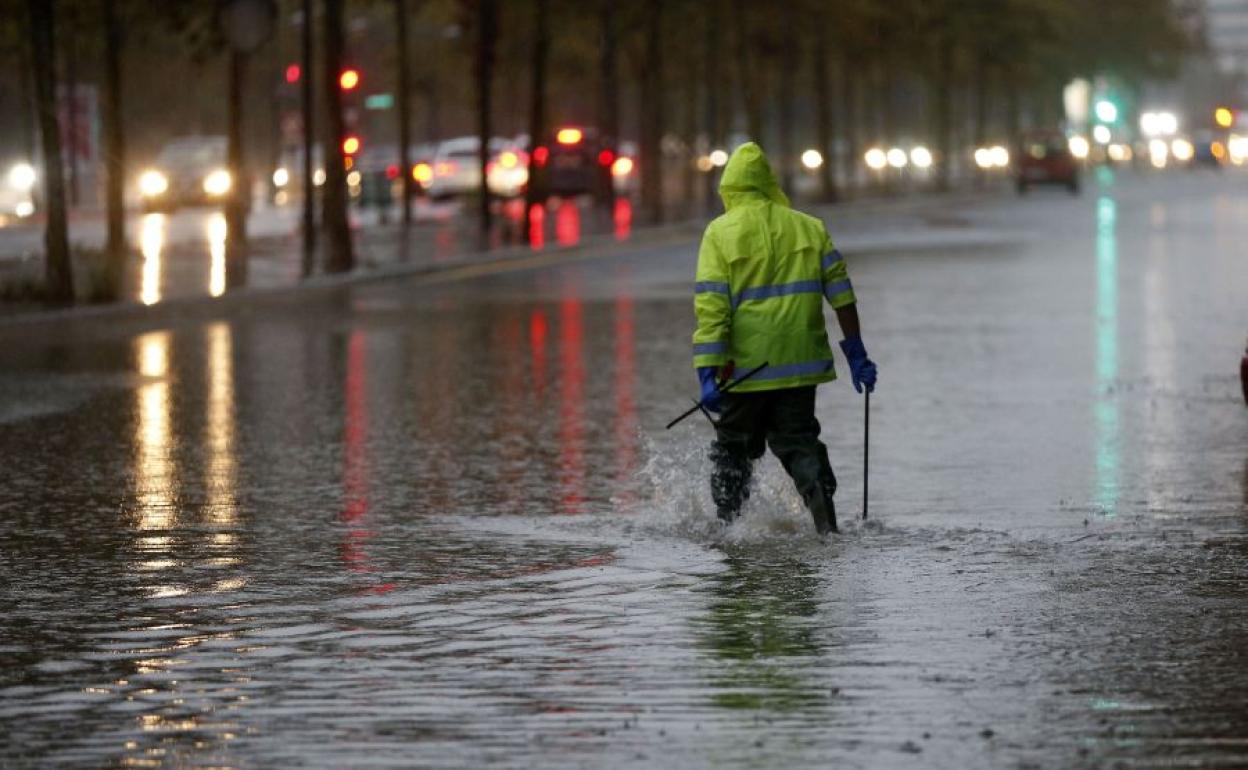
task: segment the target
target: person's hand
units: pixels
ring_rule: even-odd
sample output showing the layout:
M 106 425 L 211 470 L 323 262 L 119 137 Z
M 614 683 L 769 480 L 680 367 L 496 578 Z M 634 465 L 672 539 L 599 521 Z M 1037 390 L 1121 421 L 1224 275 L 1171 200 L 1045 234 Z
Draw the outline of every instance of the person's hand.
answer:
M 877 367 L 868 357 L 863 343 L 860 337 L 854 336 L 841 341 L 840 346 L 848 361 L 853 384 L 857 392 L 862 393 L 865 386 L 867 393 L 873 392 L 877 377 Z
M 711 366 L 697 368 L 698 375 L 701 385 L 701 402 L 711 412 L 720 413 L 722 406 L 721 401 L 722 395 L 718 389 L 717 378 L 719 367 Z

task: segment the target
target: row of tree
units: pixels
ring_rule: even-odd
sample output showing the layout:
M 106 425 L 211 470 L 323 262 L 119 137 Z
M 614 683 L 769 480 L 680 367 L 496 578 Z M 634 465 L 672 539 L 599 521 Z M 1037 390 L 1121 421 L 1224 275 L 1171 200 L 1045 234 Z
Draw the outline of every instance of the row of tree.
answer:
M 326 166 L 320 221 L 324 270 L 350 270 L 354 264 L 346 213 L 347 199 L 341 144 L 345 124 L 336 75 L 347 59 L 385 60 L 385 73 L 371 73 L 397 91 L 396 130 L 403 156 L 421 125 L 428 140 L 455 123 L 457 107 L 482 139 L 482 190 L 488 139 L 502 125 L 542 137 L 557 120 L 592 122 L 608 137 L 636 136 L 641 180 L 641 217 L 659 222 L 672 199 L 713 201 L 711 173 L 700 191 L 692 160 L 735 137 L 750 137 L 766 145 L 787 187 L 798 172 L 799 147 L 815 146 L 830 160 L 820 170 L 820 195 L 831 201 L 843 193 L 837 183 L 856 178 L 856 160 L 866 144 L 913 135 L 929 136 L 938 161 L 935 183 L 948 187 L 950 162 L 961 138 L 979 143 L 1012 134 L 1026 123 L 1055 124 L 1061 117 L 1060 87 L 1073 76 L 1104 73 L 1130 84 L 1170 74 L 1191 42 L 1190 31 L 1169 0 L 827 0 L 790 0 L 778 5 L 736 0 L 274 0 L 278 19 L 302 18 L 306 66 L 317 48 L 320 96 L 315 112 Z M 208 58 L 225 47 L 218 16 L 227 0 L 183 0 L 169 4 L 137 0 L 0 0 L 7 18 L 22 18 L 44 159 L 61 158 L 56 120 L 57 22 L 71 10 L 79 28 L 97 32 L 107 185 L 109 274 L 118 282 L 128 255 L 123 200 L 126 154 L 123 61 L 143 35 L 178 35 L 189 57 Z M 66 227 L 63 163 L 46 160 L 43 174 L 48 296 L 68 302 L 74 294 Z M 394 30 L 379 51 L 353 51 L 348 20 L 360 18 Z M 231 220 L 231 247 L 238 260 L 245 254 L 244 219 Z M 308 210 L 306 272 L 311 272 L 315 230 Z M 490 227 L 490 201 L 481 195 L 479 217 L 483 232 Z M 247 61 L 230 57 L 236 87 Z M 528 71 L 528 78 L 498 77 L 498 72 Z M 319 47 L 310 39 L 313 23 L 320 23 Z M 409 22 L 414 22 L 415 51 L 409 51 Z M 242 89 L 230 102 L 242 111 Z

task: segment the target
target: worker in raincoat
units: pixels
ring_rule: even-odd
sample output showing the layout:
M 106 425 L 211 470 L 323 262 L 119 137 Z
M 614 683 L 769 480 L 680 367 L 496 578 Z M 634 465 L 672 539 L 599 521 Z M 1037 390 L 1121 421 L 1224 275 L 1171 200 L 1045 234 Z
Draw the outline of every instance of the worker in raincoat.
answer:
M 877 369 L 868 357 L 861 338 L 855 297 L 844 262 L 820 220 L 792 209 L 759 145 L 747 142 L 734 151 L 723 173 L 719 189 L 726 211 L 707 226 L 699 250 L 694 299 L 697 327 L 693 337 L 693 362 L 701 383 L 703 403 L 721 414 L 710 453 L 714 466 L 711 485 L 719 519 L 732 523 L 748 495 L 752 464 L 768 445 L 797 485 L 821 535 L 837 530 L 833 496 L 837 485 L 815 415 L 815 386 L 836 379 L 822 305 L 825 300 L 835 309 L 844 340 L 839 344 L 846 357 L 856 390 L 874 390 Z M 722 394 L 719 386 L 766 362 L 766 368 Z

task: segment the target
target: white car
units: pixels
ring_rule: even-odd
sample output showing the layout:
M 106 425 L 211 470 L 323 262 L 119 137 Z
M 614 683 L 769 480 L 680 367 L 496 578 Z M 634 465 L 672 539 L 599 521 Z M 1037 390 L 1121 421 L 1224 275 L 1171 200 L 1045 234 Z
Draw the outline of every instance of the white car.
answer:
M 223 136 L 189 136 L 170 141 L 162 150 L 153 166 L 142 172 L 137 181 L 144 209 L 151 211 L 169 211 L 186 205 L 211 205 L 224 203 L 234 183 L 227 166 L 228 139 Z
M 480 176 L 479 139 L 474 136 L 465 136 L 443 141 L 438 146 L 433 158 L 432 169 L 432 178 L 428 187 L 428 195 L 434 199 L 445 199 L 475 193 L 480 189 Z M 527 165 L 519 162 L 522 158 L 507 140 L 497 137 L 490 140 L 489 149 L 492 163 L 487 168 L 491 193 L 498 195 L 514 195 L 522 191 L 524 183 L 527 179 Z M 510 155 L 504 160 L 501 156 L 505 152 L 516 154 L 516 163 L 512 164 Z M 523 166 L 524 181 L 519 181 L 520 172 L 515 169 Z
M 10 167 L 0 181 L 0 225 L 27 218 L 34 214 L 36 208 L 34 199 L 38 176 L 34 166 L 27 162 L 19 162 Z

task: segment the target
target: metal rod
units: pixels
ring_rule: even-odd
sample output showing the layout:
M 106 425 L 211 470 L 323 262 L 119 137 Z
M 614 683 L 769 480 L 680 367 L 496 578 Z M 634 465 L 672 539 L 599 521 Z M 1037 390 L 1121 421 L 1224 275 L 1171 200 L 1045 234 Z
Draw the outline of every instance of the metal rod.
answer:
M 719 389 L 720 394 L 725 393 L 730 391 L 738 385 L 761 371 L 769 365 L 769 362 L 764 362 L 757 367 Z M 677 424 L 682 421 L 695 412 L 705 408 L 704 401 L 698 401 L 694 406 L 667 424 L 666 429 L 670 429 Z
M 862 517 L 864 521 L 868 518 L 869 467 L 869 433 L 870 411 L 870 389 L 867 389 L 864 405 L 864 461 L 863 484 L 864 489 L 863 494 L 863 510 Z

